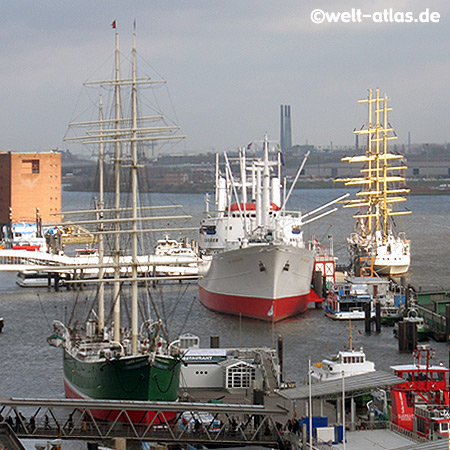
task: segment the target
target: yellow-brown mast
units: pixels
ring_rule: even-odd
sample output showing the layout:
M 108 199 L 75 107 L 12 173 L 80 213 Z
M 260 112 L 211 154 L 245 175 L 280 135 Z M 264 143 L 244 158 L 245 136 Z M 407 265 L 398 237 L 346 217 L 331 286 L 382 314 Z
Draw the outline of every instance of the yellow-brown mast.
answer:
M 409 214 L 411 211 L 401 211 L 393 212 L 392 203 L 407 201 L 405 197 L 397 194 L 406 194 L 410 190 L 406 188 L 390 187 L 394 183 L 405 183 L 405 178 L 400 175 L 394 176 L 390 172 L 407 170 L 404 164 L 393 165 L 394 161 L 403 159 L 403 155 L 396 155 L 388 152 L 388 141 L 392 140 L 397 138 L 388 122 L 388 111 L 393 110 L 387 106 L 388 97 L 380 98 L 379 89 L 377 89 L 375 99 L 371 89 L 366 100 L 359 100 L 358 103 L 368 103 L 368 127 L 353 132 L 362 135 L 367 134 L 367 147 L 365 155 L 342 158 L 342 160 L 351 163 L 366 163 L 366 167 L 361 170 L 362 176 L 335 180 L 345 182 L 345 186 L 362 186 L 361 191 L 356 194 L 358 198 L 345 203 L 344 208 L 357 207 L 361 210 L 353 217 L 358 220 L 359 232 L 364 236 L 370 235 L 377 231 L 381 231 L 384 243 L 389 233 L 388 220 L 390 216 Z

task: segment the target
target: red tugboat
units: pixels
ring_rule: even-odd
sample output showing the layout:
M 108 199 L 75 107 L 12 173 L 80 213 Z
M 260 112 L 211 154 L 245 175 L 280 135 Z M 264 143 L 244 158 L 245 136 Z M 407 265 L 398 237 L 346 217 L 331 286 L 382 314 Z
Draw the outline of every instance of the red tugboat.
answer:
M 416 433 L 420 436 L 432 439 L 449 435 L 448 421 L 449 393 L 448 381 L 449 369 L 442 365 L 436 366 L 430 364 L 430 359 L 434 356 L 434 352 L 427 346 L 419 346 L 413 354 L 414 363 L 409 365 L 400 365 L 392 367 L 396 375 L 405 381 L 391 388 L 392 422 L 399 427 Z

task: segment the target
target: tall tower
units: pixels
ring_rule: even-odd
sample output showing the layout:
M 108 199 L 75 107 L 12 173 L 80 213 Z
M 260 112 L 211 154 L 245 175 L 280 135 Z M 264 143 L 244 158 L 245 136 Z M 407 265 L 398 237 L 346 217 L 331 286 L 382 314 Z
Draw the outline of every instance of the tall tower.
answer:
M 292 147 L 292 142 L 291 119 L 291 105 L 281 105 L 280 112 L 280 146 L 282 151 L 283 151 Z

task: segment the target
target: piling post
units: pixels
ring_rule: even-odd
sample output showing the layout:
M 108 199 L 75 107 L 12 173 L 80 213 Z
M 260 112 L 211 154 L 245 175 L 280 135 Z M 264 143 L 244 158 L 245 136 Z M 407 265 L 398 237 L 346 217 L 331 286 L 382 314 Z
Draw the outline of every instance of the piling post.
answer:
M 314 273 L 313 284 L 314 290 L 316 294 L 320 297 L 321 297 L 323 293 L 322 276 L 322 272 L 320 271 L 315 271 Z
M 417 347 L 418 337 L 417 324 L 413 322 L 407 322 L 407 328 L 406 326 L 407 331 L 408 341 L 408 351 L 410 352 L 414 351 Z
M 375 323 L 375 327 L 376 333 L 380 333 L 381 331 L 381 305 L 380 301 L 376 301 L 375 306 L 376 312 Z
M 370 334 L 371 332 L 371 307 L 370 303 L 368 303 L 364 305 L 365 321 L 365 330 L 366 334 Z
M 404 321 L 399 321 L 398 324 L 397 334 L 398 340 L 398 346 L 399 352 L 406 352 L 406 336 L 405 329 L 406 329 L 405 325 L 406 325 Z
M 279 362 L 280 372 L 280 381 L 282 384 L 283 380 L 283 339 L 281 334 L 278 335 L 277 348 L 278 358 Z
M 399 350 L 401 352 L 406 352 L 411 353 L 417 346 L 417 325 L 412 322 L 406 322 L 402 321 L 398 323 L 398 328 Z
M 60 273 L 56 272 L 54 274 L 54 283 L 55 291 L 58 292 L 59 290 L 59 282 L 60 280 L 59 281 L 60 276 L 59 278 L 59 274 Z

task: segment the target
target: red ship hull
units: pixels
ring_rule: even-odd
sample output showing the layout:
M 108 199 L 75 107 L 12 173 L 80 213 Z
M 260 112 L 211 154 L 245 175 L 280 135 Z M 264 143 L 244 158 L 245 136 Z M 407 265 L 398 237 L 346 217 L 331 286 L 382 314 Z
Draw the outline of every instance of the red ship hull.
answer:
M 119 410 L 96 409 L 96 410 L 91 409 L 90 413 L 97 419 L 103 420 L 111 422 L 117 420 L 120 422 L 129 423 L 136 425 L 148 426 L 150 424 L 156 426 L 169 424 L 175 420 L 177 415 L 176 411 L 164 412 L 159 412 L 157 417 L 155 419 L 156 411 L 127 410 L 125 414 Z M 64 379 L 64 383 L 65 397 L 71 399 L 80 399 L 95 400 L 88 397 L 84 396 L 76 390 Z
M 245 296 L 229 295 L 210 292 L 199 286 L 199 295 L 201 303 L 206 307 L 214 311 L 272 322 L 276 322 L 303 313 L 307 309 L 309 302 L 319 302 L 323 300 L 312 290 L 307 294 L 273 299 Z

